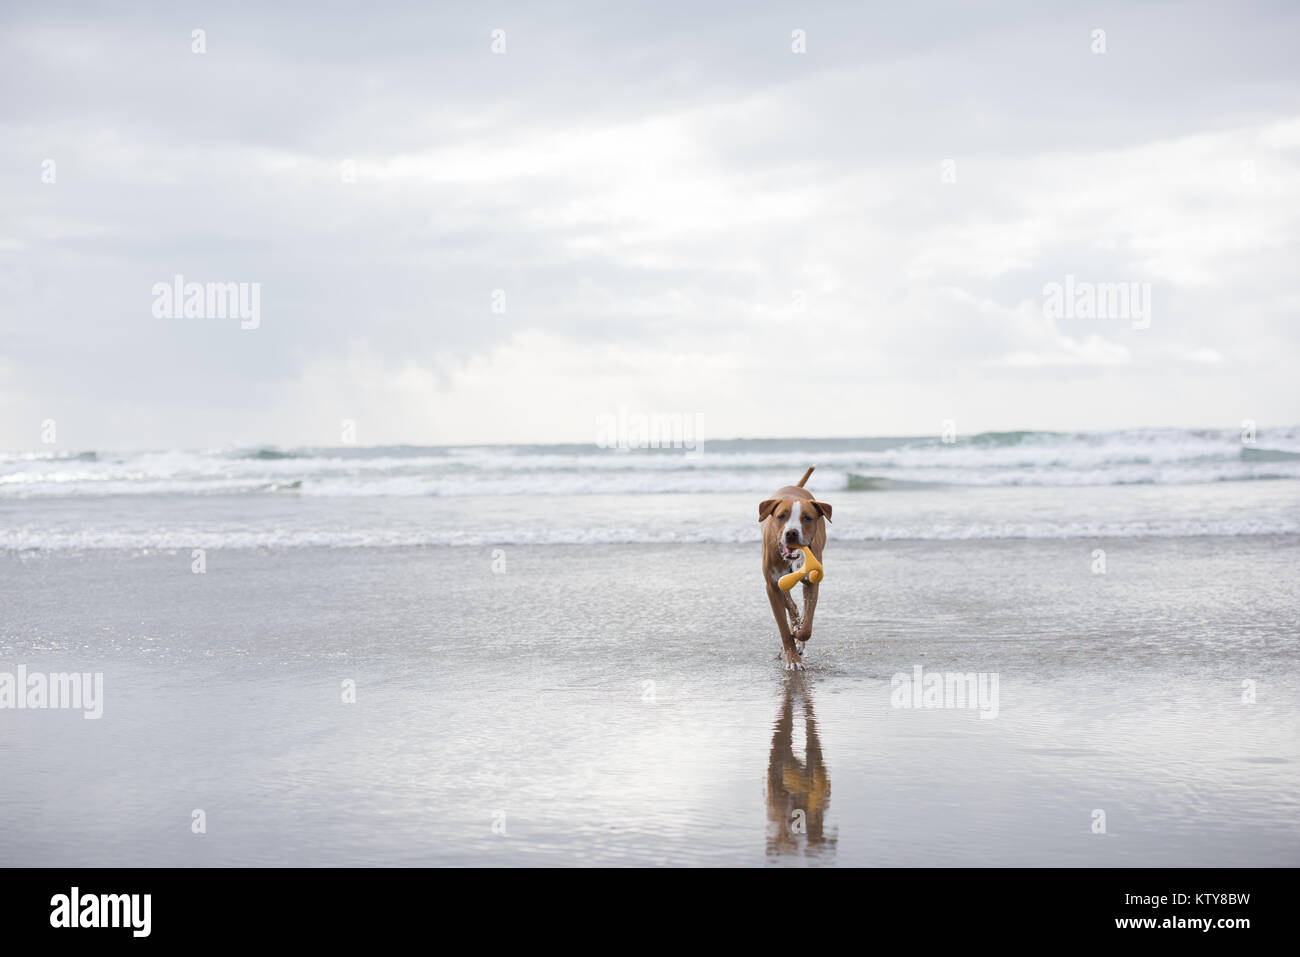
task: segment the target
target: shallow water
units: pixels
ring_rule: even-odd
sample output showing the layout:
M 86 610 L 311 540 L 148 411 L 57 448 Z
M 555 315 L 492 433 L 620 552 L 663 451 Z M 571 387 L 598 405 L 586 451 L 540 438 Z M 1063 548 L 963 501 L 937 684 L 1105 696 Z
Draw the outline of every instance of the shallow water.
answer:
M 192 575 L 190 552 L 25 552 L 0 556 L 0 669 L 104 672 L 104 716 L 96 722 L 71 711 L 0 711 L 0 849 L 9 864 L 1149 864 L 1300 864 L 1300 682 L 1296 681 L 1300 538 L 1276 536 L 1126 540 L 1108 544 L 1106 575 L 1093 574 L 1091 541 L 833 542 L 805 674 L 783 672 L 752 545 L 513 546 L 508 548 L 256 549 L 210 551 L 205 575 Z M 894 708 L 892 676 L 923 671 L 997 674 L 997 717 L 981 718 L 978 708 Z M 206 812 L 207 833 L 190 833 L 193 810 Z M 342 703 L 343 681 L 356 681 L 356 704 Z M 1105 811 L 1106 833 L 1093 833 L 1096 810 Z M 1255 702 L 1243 702 L 1244 680 L 1255 681 Z
M 316 497 L 298 494 L 69 496 L 22 499 L 0 497 L 0 551 L 51 551 L 222 548 L 371 547 L 602 544 L 755 544 L 759 539 L 756 506 L 765 493 L 707 493 L 516 496 L 505 495 Z M 1188 485 L 1143 485 L 1061 488 L 1035 486 L 902 488 L 886 492 L 832 492 L 813 480 L 809 486 L 836 509 L 827 536 L 834 541 L 944 541 L 974 539 L 1124 539 L 1146 537 L 1300 535 L 1300 496 L 1296 482 L 1275 480 Z

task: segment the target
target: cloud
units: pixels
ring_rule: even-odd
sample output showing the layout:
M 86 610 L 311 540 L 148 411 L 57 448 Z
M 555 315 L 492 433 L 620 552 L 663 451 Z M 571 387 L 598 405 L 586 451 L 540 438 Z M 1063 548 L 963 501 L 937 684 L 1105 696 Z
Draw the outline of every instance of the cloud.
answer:
M 0 80 L 21 93 L 0 106 L 0 134 L 17 147 L 0 159 L 0 389 L 7 398 L 0 446 L 30 446 L 34 415 L 52 407 L 85 446 L 332 442 L 341 418 L 357 418 L 362 441 L 582 441 L 593 415 L 625 405 L 704 414 L 716 436 L 928 431 L 956 406 L 987 417 L 962 428 L 1020 428 L 1030 410 L 1039 424 L 1141 425 L 1149 394 L 1183 385 L 1187 369 L 1223 376 L 1152 421 L 1192 425 L 1230 419 L 1243 401 L 1274 422 L 1300 419 L 1291 378 L 1300 353 L 1293 257 L 1300 231 L 1300 127 L 1287 34 L 1298 14 L 1264 5 L 1241 14 L 1113 4 L 1080 17 L 1024 3 L 982 12 L 946 4 L 908 10 L 884 25 L 857 8 L 725 4 L 664 17 L 639 8 L 500 6 L 487 15 L 415 5 L 360 16 L 312 7 L 219 11 L 204 18 L 209 53 L 189 53 L 190 17 L 147 10 L 3 13 Z M 196 281 L 261 282 L 263 321 L 257 331 L 149 316 L 150 287 L 179 272 Z M 1043 318 L 1042 287 L 1071 274 L 1089 282 L 1149 282 L 1153 311 L 1150 328 Z M 811 418 L 789 397 L 810 388 L 826 394 Z M 1087 41 L 1096 23 L 1107 25 L 1108 53 L 1093 56 Z M 490 53 L 488 30 L 507 29 L 509 53 Z M 789 52 L 793 27 L 808 31 L 809 53 Z M 56 160 L 57 183 L 40 182 L 44 159 Z

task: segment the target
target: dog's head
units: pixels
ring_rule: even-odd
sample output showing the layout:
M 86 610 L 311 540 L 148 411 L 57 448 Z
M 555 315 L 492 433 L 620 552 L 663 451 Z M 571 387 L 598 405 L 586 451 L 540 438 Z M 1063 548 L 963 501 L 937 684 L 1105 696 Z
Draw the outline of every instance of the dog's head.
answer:
M 764 539 L 773 539 L 783 559 L 790 560 L 797 554 L 794 549 L 800 546 L 808 547 L 823 542 L 825 538 L 824 522 L 831 521 L 832 507 L 828 504 L 804 498 L 777 498 L 763 501 L 759 506 L 759 522 L 765 522 Z

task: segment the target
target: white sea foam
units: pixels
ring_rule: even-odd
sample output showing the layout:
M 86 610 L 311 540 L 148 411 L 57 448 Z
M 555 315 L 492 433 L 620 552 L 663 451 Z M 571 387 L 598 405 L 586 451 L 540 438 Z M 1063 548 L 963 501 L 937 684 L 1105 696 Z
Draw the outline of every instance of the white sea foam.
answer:
M 568 526 L 484 526 L 469 530 L 420 528 L 399 524 L 358 526 L 349 528 L 268 526 L 259 528 L 192 527 L 139 529 L 121 528 L 42 528 L 24 527 L 0 529 L 0 551 L 39 551 L 150 550 L 340 548 L 545 546 L 742 544 L 759 542 L 758 526 L 700 525 L 685 529 L 667 529 L 645 521 L 620 525 Z M 856 525 L 831 532 L 832 542 L 997 540 L 1002 539 L 1073 539 L 1098 540 L 1153 537 L 1300 535 L 1300 519 L 1270 517 L 1184 521 L 1171 518 L 1106 521 L 1069 520 L 1060 522 L 920 522 Z
M 757 541 L 754 503 L 818 463 L 810 488 L 836 507 L 830 538 L 848 541 L 1235 536 L 1300 534 L 1300 429 L 1261 432 L 1257 447 L 1244 447 L 1235 433 L 1165 430 L 1075 435 L 1025 433 L 978 436 L 947 446 L 935 439 L 888 439 L 714 442 L 695 460 L 670 452 L 620 453 L 579 446 L 167 451 L 163 452 L 0 455 L 0 551 L 126 549 L 369 547 L 468 547 L 504 545 L 721 544 Z
M 702 456 L 692 457 L 671 450 L 619 452 L 588 446 L 541 446 L 359 449 L 225 450 L 124 453 L 14 453 L 0 455 L 0 498 L 125 495 L 294 494 L 311 497 L 503 495 L 584 495 L 745 492 L 783 486 L 809 464 L 819 464 L 815 485 L 823 490 L 888 489 L 918 483 L 946 486 L 1085 486 L 1139 484 L 1169 485 L 1266 479 L 1300 479 L 1300 428 L 1263 431 L 1254 446 L 1246 446 L 1234 431 L 1136 430 L 1106 433 L 999 433 L 969 437 L 948 445 L 935 438 L 835 440 L 746 440 L 710 443 Z

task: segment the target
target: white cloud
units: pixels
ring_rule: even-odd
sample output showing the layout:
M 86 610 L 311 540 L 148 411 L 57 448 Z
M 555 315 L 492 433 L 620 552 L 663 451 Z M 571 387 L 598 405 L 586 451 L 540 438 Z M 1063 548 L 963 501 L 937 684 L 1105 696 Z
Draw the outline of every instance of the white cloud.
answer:
M 581 439 L 592 415 L 624 404 L 704 414 L 717 435 L 926 431 L 951 406 L 988 410 L 978 427 L 1021 427 L 1016 414 L 1131 425 L 1144 398 L 1196 370 L 1232 377 L 1234 389 L 1277 421 L 1300 419 L 1300 402 L 1286 386 L 1300 357 L 1293 256 L 1300 237 L 1300 123 L 1266 25 L 1223 23 L 1217 65 L 1176 85 L 1128 58 L 1070 60 L 1072 23 L 1040 10 L 1012 31 L 954 8 L 938 33 L 850 40 L 870 24 L 855 13 L 828 13 L 807 59 L 763 53 L 769 10 L 734 22 L 725 52 L 680 31 L 624 33 L 614 12 L 578 31 L 531 21 L 505 60 L 445 37 L 442 58 L 428 63 L 410 37 L 395 37 L 396 50 L 371 51 L 329 17 L 309 44 L 284 21 L 250 12 L 239 47 L 215 41 L 204 58 L 168 53 L 174 40 L 152 20 L 13 25 L 8 69 L 28 72 L 34 98 L 0 108 L 0 133 L 21 145 L 0 185 L 0 280 L 11 293 L 0 311 L 1 351 L 33 407 L 60 406 L 92 444 L 202 444 L 333 441 L 338 418 L 358 418 L 362 442 Z M 139 319 L 149 283 L 178 272 L 197 279 L 263 282 L 263 326 L 245 337 Z M 1040 290 L 1068 274 L 1093 282 L 1150 282 L 1154 306 L 1150 329 L 1044 320 Z M 1146 9 L 1125 30 L 1168 56 L 1196 59 L 1194 29 Z M 1223 386 L 1191 393 L 1174 411 L 1188 425 L 1222 418 Z M 1048 385 L 1036 372 L 1108 384 L 1084 409 L 1064 384 Z M 295 74 L 313 81 L 282 103 L 262 91 Z M 26 421 L 0 424 L 0 444 L 27 444 Z M 39 161 L 58 158 L 59 184 L 39 184 Z M 811 416 L 791 396 L 811 391 L 825 397 Z M 486 309 L 494 288 L 508 291 L 505 315 Z M 954 158 L 958 182 L 941 183 L 939 162 Z M 342 160 L 354 161 L 358 182 L 340 183 Z M 1023 80 L 1040 60 L 1060 67 Z

